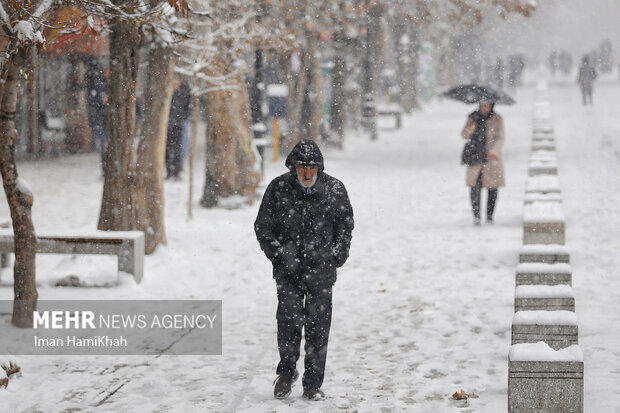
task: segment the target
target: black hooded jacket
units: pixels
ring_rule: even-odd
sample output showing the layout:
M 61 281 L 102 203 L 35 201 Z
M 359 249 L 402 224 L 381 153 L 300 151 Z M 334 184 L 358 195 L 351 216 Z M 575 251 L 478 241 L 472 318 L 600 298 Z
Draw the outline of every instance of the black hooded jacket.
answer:
M 273 275 L 276 280 L 283 277 L 292 282 L 316 285 L 332 285 L 336 280 L 336 268 L 342 266 L 348 258 L 352 232 L 354 225 L 352 208 L 344 185 L 337 179 L 323 172 L 324 167 L 322 154 L 317 144 L 311 140 L 303 140 L 296 145 L 288 156 L 285 163 L 290 171 L 274 179 L 266 189 L 254 226 L 257 238 L 263 251 L 273 264 Z M 315 184 L 306 192 L 299 182 L 295 168 L 296 164 L 314 165 L 318 166 L 318 176 Z

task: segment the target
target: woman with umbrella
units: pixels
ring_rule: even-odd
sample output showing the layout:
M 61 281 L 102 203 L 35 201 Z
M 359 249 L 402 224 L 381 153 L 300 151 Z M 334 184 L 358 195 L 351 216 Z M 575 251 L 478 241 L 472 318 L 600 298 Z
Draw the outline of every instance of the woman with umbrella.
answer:
M 504 170 L 501 152 L 504 141 L 504 125 L 502 117 L 494 111 L 495 103 L 510 104 L 516 103 L 513 99 L 503 92 L 489 87 L 475 84 L 467 84 L 454 87 L 443 94 L 443 96 L 469 104 L 478 102 L 479 108 L 468 116 L 466 124 L 461 133 L 462 137 L 468 140 L 463 151 L 462 163 L 467 165 L 466 176 L 466 183 L 470 188 L 470 196 L 475 225 L 480 225 L 480 205 L 481 191 L 483 187 L 487 188 L 487 223 L 492 224 L 494 212 L 498 194 L 498 188 L 505 185 Z
M 482 187 L 487 188 L 487 202 L 486 215 L 487 223 L 492 224 L 494 212 L 498 194 L 498 188 L 505 185 L 504 168 L 501 153 L 504 140 L 504 125 L 502 117 L 494 111 L 495 98 L 482 96 L 479 102 L 479 108 L 468 116 L 466 124 L 461 133 L 462 137 L 469 140 L 465 148 L 473 148 L 468 156 L 464 156 L 463 162 L 467 164 L 466 177 L 466 183 L 470 188 L 470 197 L 474 220 L 474 225 L 480 225 L 481 220 L 480 216 L 481 194 Z

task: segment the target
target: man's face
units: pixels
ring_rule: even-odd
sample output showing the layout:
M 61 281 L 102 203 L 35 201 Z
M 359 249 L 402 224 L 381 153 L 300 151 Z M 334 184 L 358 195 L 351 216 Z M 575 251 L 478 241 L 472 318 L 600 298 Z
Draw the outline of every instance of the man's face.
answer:
M 304 188 L 308 188 L 314 185 L 315 181 L 316 182 L 318 170 L 318 166 L 296 165 L 296 170 L 298 179 L 300 183 Z

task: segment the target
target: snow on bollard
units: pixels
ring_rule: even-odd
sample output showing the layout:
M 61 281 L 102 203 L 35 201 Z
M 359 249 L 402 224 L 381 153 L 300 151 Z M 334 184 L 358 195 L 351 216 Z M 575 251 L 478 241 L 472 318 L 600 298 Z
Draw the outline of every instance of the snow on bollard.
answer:
M 562 197 L 561 193 L 549 193 L 545 194 L 536 192 L 532 192 L 530 193 L 526 193 L 524 197 L 524 205 L 530 204 L 534 202 L 553 202 L 562 203 Z
M 537 140 L 533 140 L 531 148 L 532 151 L 543 150 L 554 150 L 557 148 L 553 139 L 535 139 Z
M 554 139 L 555 136 L 553 130 L 540 130 L 536 129 L 533 131 L 532 138 L 533 140 L 542 139 Z
M 524 207 L 523 220 L 523 244 L 558 244 L 565 245 L 565 221 L 561 203 L 555 202 L 539 202 L 535 201 L 530 203 L 526 203 Z
M 557 193 L 561 192 L 558 175 L 546 175 L 541 175 L 533 176 L 528 178 L 526 184 L 526 192 L 537 192 L 546 193 L 557 192 Z
M 559 413 L 583 413 L 584 384 L 583 379 L 584 375 L 583 354 L 579 346 L 575 345 L 556 351 L 543 342 L 512 345 L 509 354 L 508 409 L 509 413 L 532 412 Z
M 525 285 L 554 285 L 563 284 L 571 286 L 572 284 L 572 270 L 570 265 L 565 263 L 548 264 L 546 263 L 522 263 L 517 265 L 516 272 L 516 286 Z
M 552 122 L 550 119 L 542 118 L 535 118 L 533 121 L 533 134 L 546 134 L 548 135 L 553 134 L 554 131 Z
M 557 160 L 552 158 L 542 158 L 538 159 L 534 159 L 529 161 L 528 166 L 528 176 L 547 175 L 557 175 L 558 171 Z
M 548 264 L 563 263 L 569 264 L 570 260 L 570 254 L 566 246 L 557 244 L 530 244 L 522 246 L 519 253 L 519 263 L 544 263 Z
M 522 285 L 516 287 L 515 296 L 515 312 L 524 311 L 575 311 L 575 300 L 572 288 L 567 285 Z
M 538 150 L 538 151 L 531 152 L 529 159 L 529 162 L 542 161 L 550 161 L 557 162 L 557 156 L 555 151 L 542 150 Z
M 578 343 L 578 322 L 575 313 L 570 311 L 519 311 L 514 314 L 512 326 L 512 339 L 511 344 L 544 342 L 552 348 L 558 350 Z

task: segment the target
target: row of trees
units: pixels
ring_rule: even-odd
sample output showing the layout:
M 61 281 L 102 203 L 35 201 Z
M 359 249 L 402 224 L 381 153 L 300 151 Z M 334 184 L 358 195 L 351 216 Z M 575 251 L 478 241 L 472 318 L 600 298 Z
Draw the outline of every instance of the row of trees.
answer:
M 609 73 L 612 71 L 614 64 L 613 49 L 611 41 L 609 39 L 605 39 L 600 42 L 599 47 L 592 50 L 581 57 L 588 56 L 592 64 L 602 73 Z M 579 57 L 573 60 L 573 55 L 569 52 L 565 50 L 560 51 L 552 50 L 548 57 L 548 66 L 552 74 L 555 74 L 557 70 L 561 73 L 566 75 L 571 73 L 575 66 L 575 64 L 579 64 Z
M 287 102 L 287 133 L 292 144 L 302 136 L 318 137 L 323 122 L 321 72 L 321 59 L 333 60 L 334 70 L 330 128 L 342 139 L 344 134 L 347 79 L 354 78 L 372 100 L 376 96 L 380 71 L 390 51 L 396 58 L 401 105 L 410 113 L 417 105 L 417 51 L 422 40 L 430 41 L 440 50 L 447 40 L 461 33 L 470 33 L 485 22 L 514 12 L 529 15 L 535 8 L 528 0 L 301 0 L 0 0 L 1 47 L 4 53 L 0 57 L 0 169 L 15 233 L 14 305 L 13 324 L 24 327 L 32 326 L 32 312 L 36 306 L 35 267 L 36 236 L 31 217 L 33 195 L 19 178 L 15 161 L 17 91 L 20 80 L 28 78 L 31 51 L 46 47 L 42 27 L 59 25 L 51 17 L 55 8 L 71 6 L 82 11 L 81 20 L 67 25 L 65 30 L 107 31 L 109 36 L 110 81 L 108 143 L 103 195 L 98 228 L 104 230 L 142 230 L 146 237 L 146 252 L 150 253 L 165 240 L 163 181 L 165 142 L 174 71 L 179 71 L 192 79 L 194 131 L 198 116 L 197 97 L 205 95 L 207 103 L 207 160 L 203 206 L 213 206 L 221 196 L 244 195 L 250 203 L 261 176 L 252 139 L 252 126 L 245 77 L 253 68 L 245 63 L 253 52 L 257 59 L 267 56 L 275 62 L 290 93 Z M 143 128 L 139 138 L 135 138 L 137 81 L 141 55 L 148 55 Z

